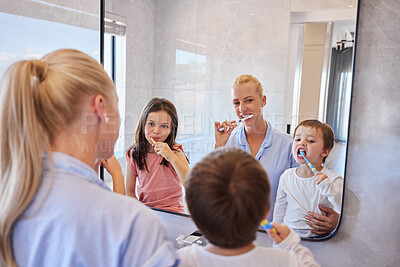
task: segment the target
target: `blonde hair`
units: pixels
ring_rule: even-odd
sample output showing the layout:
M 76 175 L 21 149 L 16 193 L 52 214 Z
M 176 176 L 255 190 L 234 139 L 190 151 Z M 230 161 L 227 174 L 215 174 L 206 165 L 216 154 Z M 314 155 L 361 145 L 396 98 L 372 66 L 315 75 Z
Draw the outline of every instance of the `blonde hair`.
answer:
M 12 236 L 13 226 L 34 197 L 41 180 L 42 164 L 42 152 L 50 152 L 52 139 L 61 131 L 67 127 L 80 115 L 81 99 L 86 95 L 101 95 L 108 100 L 111 96 L 111 91 L 113 84 L 100 64 L 89 56 L 79 51 L 70 49 L 61 49 L 48 54 L 39 60 L 20 61 L 10 66 L 7 70 L 1 90 L 0 103 L 1 110 L 0 119 L 0 222 L 0 265 L 17 266 L 13 253 Z
M 247 74 L 245 74 L 236 78 L 234 82 L 233 87 L 235 87 L 241 84 L 252 82 L 253 83 L 256 85 L 256 88 L 260 96 L 264 95 L 263 94 L 263 89 L 262 85 L 259 80 L 255 77 L 251 75 Z

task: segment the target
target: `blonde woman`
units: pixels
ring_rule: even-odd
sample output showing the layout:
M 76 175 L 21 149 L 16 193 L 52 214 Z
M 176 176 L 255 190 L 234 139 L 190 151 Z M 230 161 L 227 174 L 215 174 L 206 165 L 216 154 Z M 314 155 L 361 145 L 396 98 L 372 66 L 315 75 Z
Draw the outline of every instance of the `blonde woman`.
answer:
M 1 90 L 0 105 L 1 109 L 0 122 L 1 141 L 0 160 L 0 266 L 172 266 L 176 260 L 173 244 L 168 239 L 164 228 L 150 210 L 136 200 L 111 192 L 97 176 L 96 170 L 100 161 L 112 156 L 115 142 L 117 138 L 120 121 L 117 105 L 118 100 L 114 86 L 100 64 L 90 57 L 78 51 L 65 49 L 49 53 L 39 60 L 21 61 L 14 64 L 7 71 Z
M 239 76 L 235 79 L 232 90 L 232 105 L 236 115 L 243 123 L 239 127 L 236 121 L 215 122 L 215 148 L 222 147 L 228 148 L 233 147 L 243 149 L 257 159 L 267 172 L 271 185 L 271 192 L 270 196 L 271 210 L 268 220 L 272 220 L 272 215 L 280 177 L 286 169 L 292 168 L 298 166 L 292 154 L 292 140 L 291 136 L 273 129 L 270 123 L 263 118 L 263 109 L 266 105 L 266 97 L 263 93 L 263 87 L 259 80 L 255 77 L 248 74 Z M 325 212 L 326 216 L 316 213 L 310 212 L 306 217 L 311 227 L 314 228 L 313 232 L 320 235 L 327 234 L 334 230 L 338 222 L 339 216 L 333 209 L 321 206 L 320 209 Z

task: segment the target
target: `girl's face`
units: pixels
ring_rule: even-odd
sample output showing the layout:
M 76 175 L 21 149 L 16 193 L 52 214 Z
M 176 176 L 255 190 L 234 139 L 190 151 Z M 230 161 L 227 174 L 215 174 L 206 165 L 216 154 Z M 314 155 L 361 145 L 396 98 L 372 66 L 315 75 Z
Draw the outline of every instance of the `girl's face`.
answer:
M 153 112 L 149 113 L 146 120 L 145 127 L 145 137 L 147 141 L 151 144 L 153 144 L 151 138 L 156 142 L 164 142 L 167 138 L 171 132 L 171 126 L 172 118 L 166 111 L 162 110 L 161 111 Z
M 321 166 L 323 158 L 329 154 L 329 149 L 324 149 L 324 142 L 322 133 L 318 128 L 301 126 L 297 128 L 293 141 L 292 152 L 295 159 L 298 164 L 306 164 L 304 158 L 300 155 L 300 151 L 303 151 L 307 159 L 314 165 Z
M 262 108 L 266 103 L 266 99 L 265 95 L 260 96 L 255 84 L 252 81 L 247 83 L 239 84 L 233 88 L 232 93 L 232 104 L 236 114 L 239 119 L 241 119 L 250 115 L 253 114 L 253 117 L 245 120 L 243 122 L 245 126 L 249 126 L 258 120 L 263 120 Z

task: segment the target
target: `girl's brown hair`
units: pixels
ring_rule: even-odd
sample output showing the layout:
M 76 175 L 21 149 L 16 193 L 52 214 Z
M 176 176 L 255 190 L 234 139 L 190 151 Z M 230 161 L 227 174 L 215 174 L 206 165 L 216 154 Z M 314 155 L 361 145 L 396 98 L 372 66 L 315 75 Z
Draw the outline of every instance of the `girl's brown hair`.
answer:
M 239 149 L 231 149 L 214 151 L 194 166 L 190 172 L 185 184 L 186 192 L 186 199 L 191 216 L 193 220 L 199 229 L 212 244 L 225 248 L 238 248 L 249 244 L 255 240 L 257 229 L 260 223 L 265 217 L 269 208 L 269 202 L 270 186 L 267 174 L 263 168 L 256 159 L 246 152 Z
M 145 126 L 147 119 L 148 115 L 152 112 L 165 111 L 171 118 L 171 131 L 168 137 L 164 142 L 168 144 L 171 149 L 174 150 L 172 147 L 175 143 L 177 133 L 178 129 L 178 117 L 176 109 L 174 105 L 168 100 L 164 98 L 159 98 L 155 97 L 148 102 L 143 109 L 140 116 L 135 133 L 135 140 L 134 144 L 129 147 L 127 151 L 128 157 L 132 157 L 136 162 L 140 170 L 148 170 L 145 159 L 146 154 L 149 152 L 148 147 L 148 142 L 145 136 Z M 168 166 L 168 161 L 163 158 L 161 164 Z

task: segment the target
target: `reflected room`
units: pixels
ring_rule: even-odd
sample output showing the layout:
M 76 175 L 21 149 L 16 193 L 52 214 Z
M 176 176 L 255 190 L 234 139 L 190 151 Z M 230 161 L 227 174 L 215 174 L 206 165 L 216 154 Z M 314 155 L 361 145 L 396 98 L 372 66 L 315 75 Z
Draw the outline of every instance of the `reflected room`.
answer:
M 26 8 L 18 11 L 3 0 L 0 12 L 1 36 L 14 39 L 9 42 L 0 44 L 1 57 L 0 75 L 11 62 L 28 55 L 36 59 L 49 51 L 62 47 L 66 43 L 87 53 L 103 63 L 107 72 L 114 81 L 119 99 L 119 108 L 122 122 L 119 137 L 115 147 L 115 154 L 125 173 L 127 149 L 134 143 L 136 129 L 143 107 L 152 97 L 161 97 L 170 100 L 176 108 L 179 121 L 176 142 L 181 145 L 191 167 L 213 150 L 215 144 L 214 121 L 237 120 L 232 104 L 232 85 L 236 77 L 243 74 L 252 74 L 263 84 L 266 105 L 263 109 L 263 116 L 274 129 L 292 135 L 298 123 L 306 119 L 317 119 L 330 125 L 335 133 L 335 145 L 324 165 L 345 178 L 346 154 L 353 73 L 354 45 L 356 34 L 357 0 L 327 1 L 317 0 L 313 1 L 293 0 L 276 1 L 268 0 L 243 1 L 173 0 L 141 0 L 129 1 L 105 0 L 103 10 L 97 1 L 92 1 L 95 10 L 75 11 L 71 5 L 38 1 L 37 5 L 45 7 L 58 14 L 65 12 L 70 18 L 41 16 Z M 104 17 L 104 35 L 100 38 L 93 38 L 101 33 L 95 21 L 102 10 Z M 35 40 L 36 33 L 49 29 L 46 42 Z M 105 171 L 103 180 L 112 188 L 111 176 Z M 30 25 L 30 36 L 21 30 L 21 25 Z M 22 5 L 27 1 L 15 1 L 15 5 Z M 188 210 L 185 205 L 184 216 L 188 216 Z M 54 35 L 55 32 L 63 32 L 62 36 Z M 24 40 L 19 40 L 17 36 L 25 36 Z M 21 45 L 11 47 L 11 43 Z

